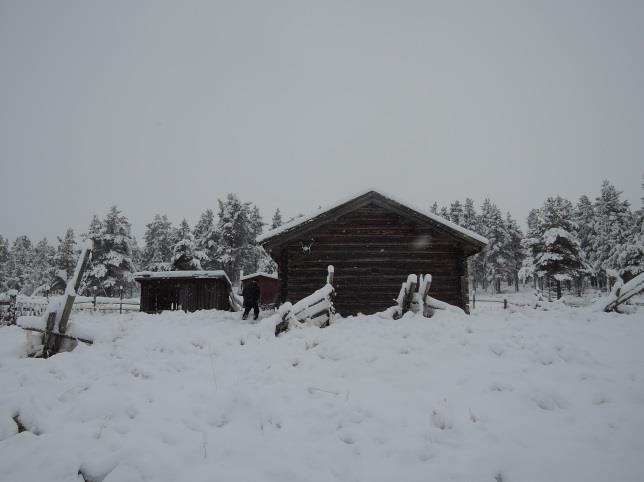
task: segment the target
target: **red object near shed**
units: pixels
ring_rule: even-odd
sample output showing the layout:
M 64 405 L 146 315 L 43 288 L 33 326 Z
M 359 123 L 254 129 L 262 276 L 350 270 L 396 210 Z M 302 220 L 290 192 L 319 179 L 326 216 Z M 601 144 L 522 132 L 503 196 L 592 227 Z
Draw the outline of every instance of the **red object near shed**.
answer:
M 260 296 L 259 305 L 277 305 L 279 301 L 281 286 L 277 275 L 263 272 L 252 273 L 241 277 L 242 291 L 246 284 L 254 280 L 257 281 L 260 288 Z

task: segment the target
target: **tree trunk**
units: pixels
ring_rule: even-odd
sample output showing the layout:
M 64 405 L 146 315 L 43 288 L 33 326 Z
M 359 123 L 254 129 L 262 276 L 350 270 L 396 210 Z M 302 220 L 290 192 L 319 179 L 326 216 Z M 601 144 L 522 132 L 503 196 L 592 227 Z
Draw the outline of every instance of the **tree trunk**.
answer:
M 561 281 L 557 280 L 556 280 L 556 285 L 557 299 L 560 299 L 562 295 L 561 290 Z

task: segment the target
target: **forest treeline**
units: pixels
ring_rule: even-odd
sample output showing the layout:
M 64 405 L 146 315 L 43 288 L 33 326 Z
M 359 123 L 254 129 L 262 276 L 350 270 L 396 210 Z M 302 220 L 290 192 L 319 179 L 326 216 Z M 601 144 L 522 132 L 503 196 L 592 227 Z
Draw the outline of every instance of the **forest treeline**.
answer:
M 430 211 L 486 237 L 490 243 L 483 251 L 468 259 L 470 280 L 475 289 L 479 287 L 500 292 L 502 280 L 518 289 L 520 282 L 532 282 L 538 289 L 553 289 L 560 298 L 563 289 L 579 293 L 588 285 L 606 290 L 617 280 L 627 281 L 644 270 L 644 196 L 640 208 L 632 210 L 629 202 L 621 198 L 621 193 L 609 181 L 603 181 L 599 194 L 593 201 L 586 195 L 582 195 L 576 204 L 560 196 L 548 197 L 540 208 L 531 209 L 527 218 L 527 232 L 523 233 L 509 212 L 505 214 L 489 199 L 485 199 L 479 211 L 475 209 L 473 201 L 469 198 L 463 203 L 457 201 L 439 208 L 435 202 Z
M 45 237 L 34 245 L 27 235 L 20 235 L 12 242 L 0 235 L 0 293 L 13 288 L 26 295 L 61 292 L 73 272 L 80 249 L 80 241 L 90 239 L 94 248 L 91 265 L 82 282 L 80 294 L 118 295 L 120 288 L 131 294 L 136 287 L 132 277 L 135 271 L 198 270 L 224 270 L 235 281 L 242 272 L 273 271 L 277 268 L 257 242 L 257 237 L 267 229 L 279 227 L 283 222 L 279 208 L 269 222 L 265 222 L 257 206 L 241 200 L 233 193 L 218 201 L 217 210 L 206 209 L 192 229 L 185 219 L 175 226 L 164 214 L 158 214 L 146 225 L 142 247 L 138 244 L 127 216 L 114 206 L 101 218 L 94 215 L 86 232 L 79 236 L 69 227 L 53 246 Z M 481 253 L 468 259 L 470 282 L 473 288 L 501 291 L 503 281 L 518 288 L 521 282 L 530 282 L 542 289 L 552 287 L 560 294 L 564 288 L 578 293 L 588 285 L 605 288 L 618 279 L 628 280 L 643 270 L 644 230 L 644 196 L 639 209 L 633 209 L 612 184 L 605 180 L 594 200 L 583 194 L 575 204 L 560 196 L 547 198 L 542 206 L 531 210 L 527 220 L 527 232 L 523 232 L 509 212 L 504 213 L 488 198 L 477 210 L 472 199 L 457 200 L 446 206 L 431 205 L 430 211 L 488 238 L 489 244 Z

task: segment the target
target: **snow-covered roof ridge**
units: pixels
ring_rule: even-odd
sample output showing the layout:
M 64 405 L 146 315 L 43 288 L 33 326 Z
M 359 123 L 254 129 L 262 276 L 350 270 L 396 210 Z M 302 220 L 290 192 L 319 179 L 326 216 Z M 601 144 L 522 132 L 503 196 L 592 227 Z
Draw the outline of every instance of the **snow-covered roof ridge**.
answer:
M 221 270 L 211 270 L 209 271 L 196 270 L 192 271 L 142 271 L 134 273 L 134 277 L 136 280 L 143 279 L 159 279 L 182 278 L 202 278 L 225 279 L 230 284 L 232 284 L 225 271 Z
M 274 279 L 278 279 L 278 275 L 274 273 L 269 273 L 263 272 L 259 271 L 261 272 L 257 272 L 245 275 L 240 278 L 241 281 L 254 277 L 258 276 L 262 276 Z
M 373 193 L 418 213 L 450 229 L 485 245 L 488 245 L 488 239 L 470 230 L 450 221 L 427 210 L 422 209 L 409 203 L 400 200 L 393 196 L 374 189 L 368 189 L 357 194 L 343 199 L 331 205 L 320 208 L 310 214 L 295 219 L 279 227 L 258 236 L 257 241 L 261 243 L 269 239 L 287 232 L 306 223 L 313 221 L 320 216 L 353 200 L 367 195 Z

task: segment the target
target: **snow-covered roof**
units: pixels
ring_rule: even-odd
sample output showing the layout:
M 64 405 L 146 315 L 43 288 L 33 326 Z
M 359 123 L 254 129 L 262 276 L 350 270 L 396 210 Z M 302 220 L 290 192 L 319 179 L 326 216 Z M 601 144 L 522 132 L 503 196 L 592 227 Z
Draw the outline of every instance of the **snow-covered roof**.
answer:
M 273 279 L 278 279 L 278 275 L 264 272 L 256 272 L 251 274 L 245 275 L 240 278 L 241 281 L 252 278 L 261 276 Z
M 379 197 L 404 207 L 422 215 L 443 226 L 463 237 L 469 238 L 484 245 L 488 245 L 488 239 L 468 229 L 462 227 L 450 221 L 427 210 L 421 209 L 408 203 L 403 202 L 388 194 L 383 194 L 382 192 L 369 189 L 358 194 L 344 199 L 326 207 L 322 207 L 313 212 L 308 215 L 297 218 L 279 227 L 258 236 L 257 241 L 263 243 L 270 239 L 283 234 L 314 221 L 319 217 L 356 199 L 370 194 L 376 197 Z
M 232 284 L 224 270 L 200 271 L 196 270 L 194 271 L 160 271 L 156 272 L 150 271 L 146 271 L 136 272 L 134 275 L 135 280 L 152 279 L 186 279 L 190 278 L 195 279 L 225 279 L 230 284 Z

